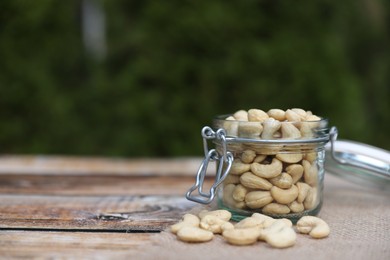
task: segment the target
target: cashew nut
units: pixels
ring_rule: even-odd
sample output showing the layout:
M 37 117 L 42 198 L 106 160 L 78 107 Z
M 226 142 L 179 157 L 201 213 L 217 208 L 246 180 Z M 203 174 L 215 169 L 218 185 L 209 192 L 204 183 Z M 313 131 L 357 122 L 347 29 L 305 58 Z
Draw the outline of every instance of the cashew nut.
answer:
M 253 162 L 260 163 L 262 162 L 266 159 L 267 155 L 258 155 L 255 157 Z
M 291 187 L 293 183 L 293 179 L 292 179 L 291 175 L 288 174 L 283 172 L 283 173 L 276 177 L 269 179 L 270 182 L 274 185 L 278 187 L 283 189 L 287 189 Z
M 298 193 L 297 202 L 300 203 L 301 203 L 306 199 L 307 195 L 311 188 L 309 185 L 303 182 L 299 182 L 295 185 L 298 187 Z
M 293 184 L 297 183 L 301 178 L 303 175 L 303 166 L 299 164 L 294 164 L 287 166 L 285 170 L 292 178 Z
M 311 122 L 302 122 L 300 126 L 301 137 L 302 136 L 304 138 L 310 138 L 314 137 L 314 130 L 315 126 L 314 125 L 313 127 Z
M 283 148 L 283 144 L 271 144 L 266 146 L 262 145 L 250 145 L 259 153 L 265 155 L 274 155 L 280 152 Z
M 330 229 L 327 223 L 323 220 L 317 217 L 311 216 L 304 216 L 298 221 L 296 226 L 298 231 L 301 233 L 305 234 L 309 233 L 310 236 L 314 238 L 324 238 L 328 236 L 330 232 Z
M 320 121 L 321 119 L 321 118 L 315 115 L 307 115 L 306 119 L 305 117 L 306 121 Z
M 239 229 L 246 228 L 250 228 L 255 227 L 260 228 L 264 228 L 264 227 L 263 223 L 266 222 L 262 219 L 254 217 L 248 217 L 244 219 L 243 219 L 239 222 L 235 224 L 235 228 Z
M 282 219 L 278 219 L 284 222 L 287 227 L 292 227 L 293 225 L 292 221 L 286 218 L 280 218 Z
M 245 163 L 249 164 L 253 162 L 256 157 L 256 155 L 255 151 L 251 150 L 246 150 L 242 153 L 241 157 L 241 161 L 244 163 Z
M 281 161 L 288 163 L 296 163 L 302 160 L 303 156 L 302 154 L 298 153 L 280 153 L 276 155 L 276 158 L 280 160 Z
M 280 219 L 274 219 L 274 221 L 271 225 L 277 220 L 278 221 L 279 221 L 283 222 L 286 227 L 292 227 L 293 225 L 292 221 L 286 218 L 282 218 Z M 266 228 L 265 226 L 264 228 Z
M 303 121 L 307 116 L 307 112 L 304 110 L 300 108 L 292 108 L 291 110 L 300 116 Z
M 225 210 L 216 210 L 210 211 L 206 210 L 202 210 L 198 215 L 200 219 L 204 218 L 205 216 L 210 215 L 217 217 L 224 221 L 228 221 L 230 220 L 232 215 L 229 211 Z
M 192 214 L 185 214 L 180 222 L 175 224 L 171 226 L 171 232 L 175 234 L 181 229 L 184 227 L 198 227 L 200 223 L 200 219 L 196 216 Z
M 312 209 L 318 204 L 317 197 L 317 188 L 310 188 L 306 197 L 303 203 L 304 203 L 305 210 L 306 209 Z
M 280 109 L 271 109 L 266 113 L 270 116 L 268 117 L 271 117 L 277 120 L 282 121 L 286 120 L 285 113 L 286 112 Z
M 287 189 L 282 189 L 276 186 L 273 186 L 271 189 L 271 194 L 272 196 L 278 203 L 283 204 L 288 204 L 295 200 L 297 198 L 298 194 L 298 188 L 294 185 L 292 185 L 291 188 Z
M 280 131 L 278 131 L 274 133 L 273 137 L 277 139 L 280 139 L 282 136 Z
M 240 181 L 243 186 L 254 189 L 269 190 L 271 189 L 273 185 L 267 180 L 261 177 L 255 175 L 250 172 L 247 172 L 242 175 L 241 174 Z
M 262 122 L 268 118 L 269 118 L 268 114 L 263 111 L 259 109 L 252 109 L 248 110 L 248 120 L 254 122 Z
M 290 122 L 282 122 L 281 128 L 282 136 L 285 139 L 296 139 L 301 137 L 301 134 L 299 130 Z
M 260 231 L 259 238 L 260 240 L 264 240 L 269 244 L 274 247 L 278 248 L 282 248 L 289 247 L 295 244 L 296 238 L 296 234 L 289 223 L 284 220 L 276 220 L 272 225 L 265 229 L 261 230 Z
M 247 164 L 242 162 L 241 160 L 237 159 L 236 158 L 233 162 L 229 173 L 232 174 L 236 175 L 240 175 L 244 173 L 245 172 L 249 171 L 251 168 L 251 164 Z
M 302 119 L 302 117 L 296 112 L 290 109 L 288 109 L 287 111 L 286 109 L 285 115 L 287 120 L 291 122 L 300 122 Z M 305 115 L 306 117 L 306 113 L 305 111 Z
M 243 110 L 238 110 L 240 111 L 235 112 L 233 115 L 234 118 L 239 121 L 248 121 L 248 115 L 247 111 Z
M 281 174 L 282 172 L 282 162 L 275 158 L 272 161 L 272 163 L 267 165 L 266 164 L 252 163 L 250 167 L 251 171 L 256 175 L 260 177 L 267 178 L 272 178 L 277 176 Z
M 277 203 L 270 203 L 262 208 L 262 212 L 268 214 L 287 214 L 291 211 L 289 207 L 285 205 Z
M 227 135 L 230 136 L 237 136 L 238 132 L 238 128 L 239 122 L 234 120 L 236 119 L 235 118 L 231 116 L 230 116 L 226 118 L 224 124 L 223 122 L 223 127 L 225 130 Z
M 304 159 L 310 162 L 311 163 L 317 159 L 317 153 L 315 152 L 309 152 L 311 153 L 307 153 L 304 155 Z
M 202 229 L 210 231 L 214 233 L 214 234 L 221 233 L 222 233 L 222 229 L 221 226 L 227 222 L 214 215 L 207 215 L 203 217 L 200 222 L 200 226 Z
M 304 207 L 303 203 L 300 203 L 295 200 L 295 201 L 292 202 L 288 205 L 291 211 L 295 213 L 298 213 L 304 211 Z
M 224 183 L 224 185 L 232 184 L 236 184 L 240 183 L 240 176 L 238 175 L 229 174 L 225 179 L 223 183 Z
M 187 226 L 182 228 L 177 232 L 177 234 L 178 238 L 183 241 L 188 242 L 206 242 L 212 240 L 214 236 L 212 232 L 196 227 Z
M 270 144 L 265 146 L 264 144 L 252 143 L 245 143 L 245 147 L 249 147 L 252 149 L 256 151 L 256 153 L 262 155 L 262 156 L 273 155 L 277 154 L 285 146 L 282 144 Z M 257 162 L 255 159 L 254 162 Z
M 235 188 L 232 195 L 234 199 L 234 200 L 239 201 L 244 201 L 245 199 L 246 194 L 250 191 L 247 190 L 249 189 L 244 186 L 240 184 L 237 184 Z M 243 176 L 242 174 L 241 178 Z
M 255 137 L 259 137 L 263 129 L 263 127 L 261 123 L 259 122 L 240 122 L 238 128 L 238 136 L 243 137 L 247 137 L 251 138 Z
M 223 197 L 222 199 L 225 205 L 235 208 L 242 209 L 246 207 L 246 206 L 245 202 L 239 202 L 235 200 L 234 201 L 233 194 L 236 185 L 232 184 L 227 184 L 229 185 L 224 186 L 223 191 Z
M 290 247 L 294 245 L 296 241 L 296 235 L 295 231 L 291 228 L 290 227 L 286 227 L 284 228 L 283 228 L 277 232 L 270 234 L 265 237 L 265 241 L 270 245 L 273 247 L 278 248 L 283 248 Z
M 261 138 L 264 139 L 272 139 L 274 138 L 274 134 L 279 130 L 281 126 L 281 122 L 273 118 L 269 118 L 263 121 L 263 131 L 261 135 Z
M 245 197 L 245 202 L 248 207 L 252 209 L 257 209 L 262 207 L 272 202 L 274 200 L 273 199 L 270 192 L 268 191 L 251 191 L 253 192 L 249 192 Z
M 300 130 L 302 137 L 308 138 L 312 138 L 315 134 L 315 129 L 318 128 L 319 124 L 319 122 L 314 120 L 319 120 L 321 119 L 316 116 L 310 116 L 308 121 L 301 122 L 300 126 Z
M 229 222 L 225 222 L 225 223 L 221 225 L 221 227 L 222 231 L 234 229 L 234 225 L 233 224 Z
M 272 225 L 272 224 L 277 220 L 273 218 L 263 214 L 257 213 L 253 213 L 251 217 L 252 218 L 256 218 L 263 222 L 262 223 L 263 228 L 266 228 Z
M 267 227 L 261 230 L 258 240 L 265 240 L 265 237 L 270 234 L 273 233 L 274 233 L 286 227 L 292 227 L 292 225 L 291 221 L 286 221 L 286 219 L 274 219 L 274 221 Z
M 235 245 L 247 245 L 254 244 L 257 240 L 259 236 L 260 232 L 260 228 L 245 228 L 241 229 L 234 229 L 226 230 L 222 233 L 223 237 L 227 240 L 228 243 Z
M 305 182 L 311 186 L 316 186 L 318 182 L 318 172 L 316 162 L 310 163 L 309 161 L 303 160 L 302 163 L 304 171 L 304 178 Z

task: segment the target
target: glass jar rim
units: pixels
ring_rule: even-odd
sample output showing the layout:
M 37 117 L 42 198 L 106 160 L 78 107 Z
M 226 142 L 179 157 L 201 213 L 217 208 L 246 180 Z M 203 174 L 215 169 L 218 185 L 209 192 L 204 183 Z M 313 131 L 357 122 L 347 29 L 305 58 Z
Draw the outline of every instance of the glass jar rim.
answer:
M 221 114 L 223 115 L 218 115 L 213 118 L 214 121 L 231 122 L 246 123 L 250 123 L 257 124 L 260 123 L 256 121 L 252 121 L 234 120 L 226 120 L 229 116 L 233 116 L 233 114 Z M 286 122 L 288 122 L 294 124 L 305 122 L 312 123 L 318 122 L 316 123 L 322 122 L 326 122 L 328 125 L 329 121 L 327 118 L 326 118 L 319 116 L 320 120 L 313 120 L 295 121 L 280 121 L 281 123 Z
M 269 145 L 276 144 L 292 145 L 301 144 L 314 144 L 325 145 L 329 140 L 329 130 L 328 126 L 329 120 L 326 118 L 320 117 L 320 120 L 306 121 L 279 121 L 282 123 L 290 123 L 296 125 L 304 123 L 312 124 L 318 124 L 320 127 L 316 130 L 317 136 L 311 137 L 305 137 L 289 139 L 290 138 L 283 138 L 263 139 L 257 136 L 245 137 L 230 135 L 227 132 L 226 139 L 227 143 L 252 143 L 265 144 Z M 223 115 L 218 115 L 214 117 L 213 121 L 213 125 L 215 129 L 224 128 L 225 123 L 229 124 L 236 123 L 238 127 L 240 124 L 251 125 L 251 124 L 256 125 L 260 124 L 263 125 L 263 122 L 256 122 L 233 120 L 226 120 L 227 117 L 232 116 L 232 114 L 227 114 Z

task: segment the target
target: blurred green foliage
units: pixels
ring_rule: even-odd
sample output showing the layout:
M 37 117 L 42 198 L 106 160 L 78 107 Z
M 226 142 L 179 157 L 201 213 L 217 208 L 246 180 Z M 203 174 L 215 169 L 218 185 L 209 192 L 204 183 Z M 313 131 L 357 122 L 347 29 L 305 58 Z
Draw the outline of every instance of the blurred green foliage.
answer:
M 262 109 L 302 107 L 330 119 L 331 125 L 339 126 L 340 138 L 357 140 L 390 150 L 390 71 L 389 2 L 384 0 L 306 1 L 281 1 L 277 0 L 211 1 L 176 0 L 170 1 L 102 1 L 106 17 L 108 53 L 103 61 L 95 60 L 84 47 L 82 39 L 81 18 L 81 1 L 27 0 L 3 0 L 0 4 L 0 153 L 84 154 L 123 156 L 167 156 L 200 155 L 202 151 L 200 131 L 215 115 L 231 113 L 239 109 L 258 108 Z

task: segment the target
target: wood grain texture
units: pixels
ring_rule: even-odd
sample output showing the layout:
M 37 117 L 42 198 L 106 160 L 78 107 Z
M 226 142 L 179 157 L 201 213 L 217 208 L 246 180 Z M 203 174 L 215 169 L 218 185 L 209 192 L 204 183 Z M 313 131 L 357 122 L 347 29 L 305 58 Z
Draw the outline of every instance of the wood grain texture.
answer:
M 138 249 L 142 248 L 150 243 L 150 237 L 154 234 L 146 233 L 117 233 L 61 232 L 25 231 L 6 231 L 2 230 L 0 233 L 0 258 L 5 259 L 13 258 L 36 259 L 71 259 L 129 259 L 132 255 L 136 255 Z
M 0 228 L 17 229 L 78 230 L 128 230 L 159 231 L 180 219 L 183 213 L 196 204 L 185 200 L 184 194 L 193 184 L 195 180 L 195 174 L 181 174 L 180 169 L 186 172 L 190 169 L 183 166 L 191 164 L 189 159 L 177 160 L 144 159 L 127 161 L 110 159 L 54 157 L 8 157 L 4 156 L 0 159 L 4 164 L 0 164 L 4 172 L 0 176 Z M 10 169 L 10 165 L 20 167 L 11 174 L 4 169 Z M 210 186 L 212 181 L 210 177 L 206 179 L 206 186 Z M 111 167 L 115 170 L 109 174 Z M 19 174 L 19 170 L 26 173 Z M 39 174 L 38 170 L 44 171 Z M 98 170 L 98 166 L 103 168 Z
M 54 157 L 30 157 L 31 161 L 18 157 L 0 157 L 0 259 L 180 259 L 184 257 L 194 259 L 206 258 L 249 259 L 261 252 L 261 256 L 266 259 L 283 258 L 312 259 L 318 257 L 322 259 L 389 259 L 389 202 L 388 197 L 376 190 L 354 185 L 331 176 L 325 178 L 324 205 L 320 216 L 331 225 L 332 233 L 328 238 L 318 241 L 302 235 L 293 248 L 278 250 L 262 244 L 239 248 L 226 244 L 220 236 L 209 243 L 195 245 L 179 242 L 175 236 L 168 232 L 155 233 L 178 221 L 182 215 L 198 205 L 184 199 L 184 192 L 193 184 L 197 167 L 181 169 L 185 163 L 172 160 L 158 163 L 158 160 L 125 161 L 127 168 L 115 167 L 116 160 L 110 159 L 93 159 Z M 206 182 L 209 186 L 213 178 L 209 177 Z
M 83 176 L 43 175 L 32 175 L 0 174 L 0 194 L 12 194 L 59 195 L 151 195 L 173 195 L 184 196 L 185 192 L 195 183 L 195 176 L 106 176 L 102 175 L 94 176 Z M 213 181 L 211 177 L 205 179 L 206 187 L 210 187 Z
M 198 205 L 185 199 L 184 194 L 193 185 L 200 160 L 199 158 L 171 159 L 136 159 L 132 160 L 97 158 L 19 156 L 0 156 L 0 258 L 55 259 L 136 259 L 145 247 L 149 246 L 151 236 L 179 220 L 183 214 Z M 206 188 L 213 182 L 213 168 L 210 167 L 209 177 L 206 178 Z
M 67 230 L 92 230 L 155 231 L 159 231 L 164 229 L 169 225 L 178 221 L 184 213 L 194 206 L 195 203 L 190 202 L 182 196 L 67 196 L 14 195 L 13 195 L 0 195 L 0 228 L 13 228 Z
M 95 176 L 100 175 L 127 175 L 149 176 L 147 175 L 170 176 L 177 175 L 181 176 L 185 175 L 190 176 L 194 176 L 201 162 L 201 158 L 197 157 L 191 158 L 150 159 L 144 158 L 136 159 L 87 157 L 53 156 L 8 156 L 4 155 L 0 157 L 0 174 L 13 174 L 46 175 L 91 175 Z

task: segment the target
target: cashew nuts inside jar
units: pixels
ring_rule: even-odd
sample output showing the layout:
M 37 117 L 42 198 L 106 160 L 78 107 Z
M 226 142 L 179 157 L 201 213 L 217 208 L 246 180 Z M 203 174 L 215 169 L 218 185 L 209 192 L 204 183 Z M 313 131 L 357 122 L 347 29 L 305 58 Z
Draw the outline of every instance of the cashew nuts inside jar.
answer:
M 247 111 L 242 110 L 230 115 L 219 116 L 213 120 L 213 129 L 224 129 L 226 136 L 226 140 L 215 139 L 214 143 L 218 154 L 223 154 L 226 150 L 233 155 L 233 160 L 230 168 L 217 191 L 218 206 L 231 212 L 234 220 L 240 220 L 255 213 L 261 213 L 276 218 L 288 218 L 294 222 L 305 215 L 317 215 L 321 208 L 323 198 L 322 193 L 323 189 L 324 169 L 325 145 L 329 140 L 328 120 L 315 115 L 311 112 L 300 109 L 290 109 L 286 110 L 272 109 L 266 112 L 258 109 L 251 109 Z

